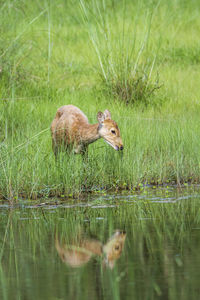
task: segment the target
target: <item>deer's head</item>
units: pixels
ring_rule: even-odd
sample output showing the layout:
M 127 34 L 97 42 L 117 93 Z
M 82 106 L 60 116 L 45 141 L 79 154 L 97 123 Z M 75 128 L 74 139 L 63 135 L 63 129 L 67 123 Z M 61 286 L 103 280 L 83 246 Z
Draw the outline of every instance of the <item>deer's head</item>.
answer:
M 105 262 L 111 269 L 114 267 L 115 263 L 116 260 L 120 257 L 123 250 L 126 237 L 126 232 L 118 230 L 116 230 L 116 232 L 114 234 L 103 247 L 103 251 L 106 256 L 105 258 Z
M 123 144 L 122 140 L 120 136 L 120 131 L 116 122 L 111 119 L 111 115 L 109 111 L 105 109 L 104 113 L 100 112 L 98 112 L 97 117 L 99 124 L 99 135 L 112 147 L 117 151 L 119 150 L 123 150 Z

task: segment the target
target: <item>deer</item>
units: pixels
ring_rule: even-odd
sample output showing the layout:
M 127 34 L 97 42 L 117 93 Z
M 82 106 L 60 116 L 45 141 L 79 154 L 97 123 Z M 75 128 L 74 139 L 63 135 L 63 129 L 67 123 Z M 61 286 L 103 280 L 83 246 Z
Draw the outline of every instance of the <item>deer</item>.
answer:
M 117 123 L 111 119 L 111 113 L 107 109 L 103 112 L 99 111 L 97 114 L 97 119 L 98 123 L 94 124 L 90 124 L 86 115 L 77 107 L 73 105 L 64 105 L 57 110 L 55 117 L 51 125 L 52 147 L 56 159 L 59 152 L 64 151 L 68 152 L 72 152 L 75 154 L 82 154 L 83 157 L 87 157 L 88 153 L 88 145 L 96 141 L 101 138 L 108 144 L 117 151 L 121 151 L 124 148 Z
M 104 245 L 98 240 L 90 238 L 86 238 L 79 234 L 76 237 L 74 241 L 72 239 L 70 244 L 62 243 L 59 240 L 57 235 L 55 235 L 55 247 L 61 259 L 65 264 L 70 266 L 73 268 L 81 267 L 88 263 L 91 259 L 91 258 L 96 256 L 103 257 L 103 265 L 111 269 L 115 266 L 115 262 L 119 259 L 121 255 L 123 250 L 126 237 L 126 232 L 119 230 L 115 230 L 115 232 L 109 239 L 105 245 Z

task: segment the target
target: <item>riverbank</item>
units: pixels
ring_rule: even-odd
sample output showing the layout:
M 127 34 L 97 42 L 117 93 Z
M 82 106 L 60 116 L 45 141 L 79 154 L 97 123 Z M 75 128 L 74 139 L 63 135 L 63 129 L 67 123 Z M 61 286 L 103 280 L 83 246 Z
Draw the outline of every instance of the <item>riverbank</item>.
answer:
M 136 59 L 142 45 L 146 46 L 140 57 L 140 64 L 144 63 L 149 66 L 150 84 L 159 78 L 159 88 L 147 98 L 141 98 L 127 104 L 121 94 L 116 94 L 116 89 L 112 90 L 102 77 L 102 57 L 106 56 L 108 49 L 100 47 L 98 41 L 104 41 L 100 33 L 97 40 L 92 43 L 92 38 L 96 36 L 87 29 L 96 28 L 97 24 L 92 18 L 87 23 L 81 19 L 86 16 L 83 12 L 83 8 L 78 1 L 75 5 L 67 4 L 58 4 L 52 0 L 48 6 L 46 2 L 24 6 L 23 0 L 16 3 L 6 1 L 0 13 L 2 33 L 1 37 L 0 72 L 0 179 L 0 198 L 15 199 L 21 196 L 32 198 L 80 194 L 86 191 L 127 189 L 133 190 L 145 183 L 151 184 L 174 183 L 180 185 L 185 183 L 200 184 L 200 132 L 199 128 L 200 98 L 199 43 L 196 37 L 200 22 L 198 17 L 200 8 L 198 1 L 182 5 L 182 1 L 164 1 L 158 5 L 152 6 L 143 0 L 141 6 L 136 7 L 128 1 L 122 13 L 120 5 L 116 2 L 113 8 L 109 2 L 106 11 L 110 28 L 115 35 L 110 41 L 115 41 L 115 36 L 125 28 L 124 40 L 129 32 L 128 40 L 134 40 Z M 84 111 L 92 124 L 96 122 L 96 115 L 99 110 L 109 109 L 114 120 L 118 123 L 124 144 L 123 157 L 101 140 L 89 146 L 89 160 L 86 167 L 79 156 L 72 156 L 68 158 L 64 155 L 60 155 L 60 164 L 56 165 L 51 146 L 50 125 L 58 107 L 65 104 L 74 104 Z M 149 28 L 148 45 L 143 41 Z M 116 21 L 113 17 L 116 12 L 120 26 L 116 27 Z M 117 54 L 111 42 L 112 55 Z M 100 7 L 102 14 L 106 12 Z M 103 69 L 109 73 L 111 69 Z M 130 60 L 135 57 L 129 55 Z M 128 31 L 129 26 L 132 31 Z

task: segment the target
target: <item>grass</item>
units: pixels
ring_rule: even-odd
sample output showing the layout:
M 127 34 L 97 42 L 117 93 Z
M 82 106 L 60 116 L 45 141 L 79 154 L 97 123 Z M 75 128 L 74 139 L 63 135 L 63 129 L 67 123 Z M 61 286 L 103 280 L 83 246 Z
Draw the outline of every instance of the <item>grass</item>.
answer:
M 200 183 L 199 106 L 200 93 L 199 84 L 200 77 L 198 53 L 200 44 L 196 38 L 199 26 L 199 14 L 200 6 L 198 1 L 139 1 L 123 1 L 123 5 L 115 1 L 94 1 L 88 2 L 80 1 L 61 3 L 54 1 L 41 1 L 27 4 L 21 1 L 5 1 L 0 10 L 0 168 L 0 197 L 15 199 L 22 196 L 36 198 L 40 196 L 47 197 L 55 195 L 73 194 L 102 189 L 109 190 L 127 188 L 136 188 L 142 183 L 162 183 L 167 182 L 180 184 L 185 182 Z M 88 115 L 90 122 L 95 123 L 97 111 L 109 109 L 113 118 L 119 125 L 125 148 L 123 158 L 101 140 L 89 146 L 89 161 L 86 169 L 79 156 L 71 156 L 69 160 L 64 156 L 60 156 L 61 168 L 56 166 L 51 148 L 51 140 L 49 127 L 58 107 L 70 103 L 79 107 Z M 138 79 L 141 84 L 138 91 L 134 89 Z M 153 89 L 161 85 L 160 89 Z M 152 88 L 154 92 L 149 95 Z
M 147 10 L 146 16 L 147 20 L 143 25 L 144 29 L 140 34 L 140 42 L 137 41 L 137 35 L 138 27 L 142 25 L 138 23 L 138 18 L 137 13 L 133 14 L 131 20 L 127 19 L 129 15 L 129 10 L 136 9 L 133 5 L 129 5 L 127 1 L 122 1 L 122 9 L 123 13 L 120 17 L 114 2 L 112 6 L 111 14 L 106 12 L 110 6 L 103 1 L 96 1 L 92 7 L 91 4 L 80 0 L 84 19 L 84 23 L 88 31 L 89 38 L 98 58 L 100 69 L 99 74 L 104 88 L 113 96 L 122 100 L 127 104 L 139 101 L 149 103 L 152 95 L 156 90 L 160 88 L 158 84 L 158 78 L 152 82 L 151 77 L 153 73 L 156 59 L 156 53 L 152 59 L 148 52 L 148 44 L 151 31 L 151 25 L 153 12 L 157 9 L 152 5 L 151 9 Z M 137 6 L 137 12 L 141 9 L 140 5 Z

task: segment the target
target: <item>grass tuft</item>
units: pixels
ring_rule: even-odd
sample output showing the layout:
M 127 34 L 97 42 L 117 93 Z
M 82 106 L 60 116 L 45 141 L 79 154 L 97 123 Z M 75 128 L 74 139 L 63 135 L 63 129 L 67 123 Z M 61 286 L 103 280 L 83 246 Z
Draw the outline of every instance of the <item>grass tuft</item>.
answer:
M 127 14 L 130 7 L 127 3 L 127 1 L 123 1 L 122 13 L 116 12 L 116 7 L 113 5 L 111 9 L 104 1 L 95 1 L 92 7 L 83 0 L 80 0 L 82 10 L 84 25 L 88 33 L 90 41 L 97 56 L 99 64 L 97 72 L 102 83 L 103 89 L 117 99 L 121 100 L 127 104 L 129 104 L 140 101 L 147 104 L 155 93 L 161 86 L 159 83 L 159 77 L 155 70 L 157 51 L 154 56 L 150 55 L 148 47 L 150 37 L 152 17 L 155 7 L 147 8 L 146 13 L 147 20 L 145 24 L 143 25 L 144 29 L 142 33 L 138 33 L 138 27 L 141 25 L 136 15 L 127 22 Z M 133 5 L 132 9 L 137 7 Z M 113 15 L 115 19 L 113 21 Z

